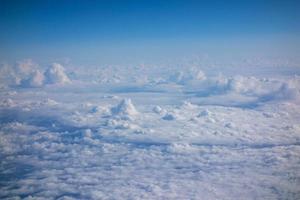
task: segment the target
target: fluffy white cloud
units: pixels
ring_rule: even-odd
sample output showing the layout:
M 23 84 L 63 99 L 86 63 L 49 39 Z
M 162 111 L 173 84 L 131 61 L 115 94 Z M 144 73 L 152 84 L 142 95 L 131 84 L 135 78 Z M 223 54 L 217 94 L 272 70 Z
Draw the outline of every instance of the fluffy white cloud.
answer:
M 31 79 L 30 78 L 34 72 L 38 69 L 38 65 L 35 63 L 30 59 L 25 59 L 27 60 L 20 61 L 16 63 L 16 64 L 12 66 L 3 62 L 0 66 L 0 81 L 2 85 L 11 86 L 17 86 L 23 84 L 25 80 Z
M 31 86 L 42 86 L 44 82 L 44 77 L 43 73 L 42 73 L 38 70 L 36 71 L 35 71 L 33 75 L 30 79 L 29 82 Z
M 202 81 L 206 79 L 206 76 L 204 72 L 200 70 L 190 69 L 189 70 L 185 72 L 186 71 L 180 71 L 173 74 L 169 77 L 168 81 L 174 82 L 180 84 L 186 84 L 190 82 L 197 81 Z
M 42 73 L 37 64 L 35 64 L 32 60 L 28 59 L 23 61 L 17 62 L 17 64 L 13 66 L 6 64 L 0 64 L 0 84 L 6 86 L 10 86 L 15 87 L 13 86 L 26 87 L 40 87 L 46 84 L 64 84 L 72 82 L 65 73 L 65 69 L 62 65 L 57 63 L 53 63 L 46 71 Z
M 94 88 L 87 87 L 84 94 L 69 90 L 65 93 L 55 90 L 23 90 L 18 93 L 10 94 L 0 91 L 1 97 L 8 96 L 12 98 L 0 104 L 0 151 L 1 199 L 143 199 L 192 199 L 196 197 L 203 197 L 210 199 L 228 198 L 233 200 L 237 196 L 243 199 L 253 199 L 253 191 L 255 191 L 254 197 L 265 199 L 277 199 L 281 197 L 292 199 L 299 193 L 298 182 L 292 181 L 299 177 L 300 148 L 299 143 L 299 104 L 277 104 L 255 109 L 245 109 L 236 107 L 192 104 L 187 101 L 182 105 L 173 105 L 178 97 L 182 98 L 184 93 L 173 94 L 161 93 L 157 96 L 145 94 L 127 93 L 126 96 L 137 99 L 139 115 L 130 121 L 119 116 L 134 116 L 137 112 L 130 99 L 119 102 L 114 98 L 103 97 L 103 93 L 89 93 L 99 86 Z M 104 109 L 98 108 L 93 113 L 90 109 L 97 105 L 107 109 L 114 105 L 112 115 Z M 159 103 L 160 107 L 155 108 L 155 114 L 151 108 Z M 61 102 L 56 102 L 52 99 L 60 98 Z M 166 109 L 168 116 L 161 111 Z M 166 102 L 165 96 L 171 100 Z M 87 106 L 79 106 L 86 102 Z M 23 110 L 26 106 L 31 109 Z M 274 188 L 281 188 L 275 192 Z M 186 94 L 185 99 L 190 98 Z
M 45 76 L 45 80 L 46 84 L 64 84 L 69 83 L 71 82 L 67 75 L 65 74 L 65 70 L 63 66 L 62 65 L 57 63 L 53 63 L 45 72 L 44 74 Z
M 18 61 L 14 67 L 16 74 L 17 74 L 23 77 L 25 76 L 29 76 L 30 74 L 34 73 L 34 72 L 38 67 L 39 66 L 30 59 L 26 59 L 22 61 Z
M 44 74 L 42 73 L 38 70 L 35 71 L 31 74 L 30 75 L 28 79 L 25 79 L 21 81 L 20 85 L 24 87 L 40 87 L 44 85 Z
M 76 71 L 75 83 L 60 88 L 61 84 L 70 82 L 61 64 L 53 64 L 45 72 L 36 68 L 30 62 L 26 62 L 18 69 L 3 64 L 0 71 L 20 80 L 19 87 L 28 87 L 23 89 L 10 87 L 0 90 L 0 155 L 1 199 L 198 199 L 237 199 L 295 199 L 299 196 L 300 158 L 300 125 L 300 103 L 294 100 L 299 98 L 300 80 L 298 76 L 278 76 L 267 78 L 261 78 L 260 74 L 253 77 L 224 75 L 216 76 L 210 72 L 204 73 L 195 68 L 191 69 L 185 68 L 177 70 L 161 68 L 121 68 L 123 67 L 88 69 L 82 67 Z M 105 80 L 112 80 L 117 77 L 119 81 L 92 82 L 98 78 L 100 73 Z M 169 78 L 174 71 L 182 72 L 173 78 Z M 51 87 L 31 88 L 43 86 L 47 84 L 55 84 Z M 7 81 L 6 77 L 0 73 L 1 80 Z
M 111 109 L 112 114 L 116 115 L 117 116 L 125 117 L 129 117 L 129 118 L 137 115 L 138 113 L 138 112 L 134 106 L 131 100 L 132 99 L 123 99 L 119 104 Z

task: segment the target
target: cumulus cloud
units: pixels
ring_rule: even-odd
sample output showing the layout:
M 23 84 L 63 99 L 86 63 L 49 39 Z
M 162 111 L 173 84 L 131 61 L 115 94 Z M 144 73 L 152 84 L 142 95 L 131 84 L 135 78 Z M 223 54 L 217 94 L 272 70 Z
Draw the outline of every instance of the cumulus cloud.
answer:
M 229 92 L 233 92 L 249 96 L 252 96 L 267 100 L 284 100 L 282 99 L 294 100 L 299 97 L 300 81 L 299 77 L 295 77 L 291 79 L 287 80 L 267 79 L 260 79 L 252 77 L 247 77 L 240 76 L 228 79 L 227 83 L 227 87 Z
M 112 114 L 116 115 L 117 116 L 125 117 L 129 117 L 129 118 L 137 115 L 138 113 L 138 112 L 132 102 L 131 99 L 123 99 L 119 104 L 111 109 Z
M 14 65 L 12 65 L 12 66 L 6 63 L 2 63 L 0 66 L 0 79 L 1 85 L 12 86 L 18 86 L 24 83 L 24 80 L 29 80 L 32 75 L 38 68 L 38 65 L 35 63 L 30 59 L 25 59 L 27 60 L 19 61 Z
M 165 83 L 147 83 L 136 90 L 130 89 L 132 82 L 131 75 L 121 75 L 127 78 L 126 82 L 121 82 L 119 91 L 114 90 L 114 83 L 100 87 L 102 83 L 77 85 L 59 90 L 46 88 L 39 90 L 1 90 L 0 111 L 0 150 L 1 164 L 0 173 L 3 178 L 0 199 L 7 199 L 161 199 L 191 199 L 205 195 L 205 199 L 217 199 L 221 197 L 233 199 L 238 196 L 244 199 L 251 199 L 255 190 L 255 197 L 264 199 L 285 197 L 292 200 L 299 192 L 297 183 L 290 183 L 298 177 L 294 172 L 299 165 L 300 153 L 299 143 L 300 139 L 299 134 L 300 105 L 291 103 L 268 103 L 267 101 L 283 99 L 288 102 L 298 97 L 300 81 L 299 77 L 266 79 L 243 76 L 225 77 L 227 76 L 206 77 L 204 73 L 197 74 L 195 69 L 194 73 L 184 72 L 177 83 L 167 81 L 170 74 L 165 74 Z M 42 70 L 23 70 L 22 84 L 32 87 L 69 82 L 62 66 L 58 64 L 50 67 L 44 74 Z M 229 106 L 228 102 L 232 101 L 241 102 L 240 96 L 251 98 L 269 105 L 250 109 Z M 204 97 L 208 99 L 208 105 L 203 104 Z M 200 106 L 194 103 L 194 99 L 200 100 Z M 284 188 L 274 192 L 274 188 L 280 188 L 284 184 Z M 157 93 L 152 87 L 161 88 Z M 232 98 L 226 102 L 225 95 Z M 111 102 L 117 102 L 111 109 Z M 119 102 L 118 98 L 128 98 Z M 73 89 L 80 87 L 82 92 Z M 221 180 L 216 186 L 215 180 Z M 160 76 L 156 71 L 153 76 Z M 4 66 L 3 70 L 11 71 Z M 214 192 L 208 193 L 212 187 Z M 170 172 L 173 178 L 170 182 Z M 88 72 L 85 77 L 90 78 Z M 183 106 L 178 104 L 183 101 Z
M 53 63 L 46 71 L 44 74 L 45 76 L 45 82 L 48 84 L 62 84 L 69 83 L 71 82 L 67 75 L 65 74 L 65 70 L 63 66 L 62 65 L 57 63 Z
M 44 80 L 45 78 L 43 72 L 42 74 L 39 70 L 37 70 L 32 73 L 32 75 L 31 73 L 29 78 L 21 81 L 21 85 L 25 87 L 40 87 L 44 85 Z
M 190 69 L 190 70 L 186 72 L 182 71 L 177 72 L 173 74 L 169 77 L 169 81 L 174 82 L 178 84 L 186 84 L 190 82 L 197 81 L 201 81 L 206 79 L 206 76 L 204 72 L 200 70 L 198 70 Z
M 30 59 L 26 59 L 22 61 L 18 61 L 14 67 L 16 73 L 22 76 L 28 76 L 34 72 L 38 67 L 38 65 Z
M 184 85 L 185 92 L 195 93 L 198 98 L 207 99 L 203 102 L 206 102 L 206 100 L 211 103 L 223 105 L 251 105 L 255 106 L 262 103 L 274 101 L 289 101 L 298 102 L 300 98 L 300 78 L 296 76 L 289 79 L 281 78 L 262 78 L 242 76 L 226 77 L 220 74 L 219 76 L 207 78 L 205 81 L 199 82 L 194 82 Z
M 42 86 L 44 81 L 44 77 L 43 73 L 42 73 L 38 70 L 36 71 L 35 72 L 32 77 L 31 77 L 29 82 L 31 86 Z
M 54 63 L 44 72 L 42 72 L 38 65 L 28 58 L 27 60 L 21 61 L 12 66 L 3 62 L 0 66 L 0 86 L 5 87 L 41 87 L 47 84 L 63 84 L 70 83 L 71 81 L 65 72 L 64 67 L 60 64 Z

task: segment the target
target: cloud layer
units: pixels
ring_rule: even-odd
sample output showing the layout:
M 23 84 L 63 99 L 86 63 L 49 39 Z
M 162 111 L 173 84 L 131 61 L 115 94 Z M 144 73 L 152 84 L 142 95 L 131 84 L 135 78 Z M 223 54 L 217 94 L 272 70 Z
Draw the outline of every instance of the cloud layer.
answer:
M 300 104 L 299 100 L 300 78 L 296 75 L 286 75 L 263 77 L 258 73 L 254 76 L 243 75 L 216 74 L 197 67 L 164 68 L 160 66 L 150 68 L 143 66 L 125 67 L 69 68 L 68 73 L 72 79 L 71 83 L 62 65 L 54 64 L 44 70 L 32 61 L 28 60 L 13 67 L 1 65 L 1 82 L 4 86 L 0 90 L 0 199 L 199 199 L 236 199 L 237 195 L 240 199 L 299 199 L 300 155 Z

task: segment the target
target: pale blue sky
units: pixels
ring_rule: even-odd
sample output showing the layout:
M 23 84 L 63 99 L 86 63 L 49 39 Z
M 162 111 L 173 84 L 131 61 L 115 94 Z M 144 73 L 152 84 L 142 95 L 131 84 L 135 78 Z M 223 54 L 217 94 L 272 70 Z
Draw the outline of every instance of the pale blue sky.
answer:
M 155 62 L 160 60 L 177 58 L 192 55 L 208 55 L 213 58 L 225 57 L 232 59 L 243 57 L 296 57 L 299 51 L 300 15 L 300 1 L 282 0 L 250 0 L 240 1 L 236 0 L 202 1 L 153 1 L 149 0 L 133 1 L 124 0 L 116 1 L 60 1 L 56 0 L 50 1 L 27 1 L 1 0 L 0 5 L 0 40 L 1 44 L 0 51 L 0 61 L 11 61 L 29 58 L 39 61 L 46 61 L 68 58 L 77 63 L 110 64 L 144 62 Z

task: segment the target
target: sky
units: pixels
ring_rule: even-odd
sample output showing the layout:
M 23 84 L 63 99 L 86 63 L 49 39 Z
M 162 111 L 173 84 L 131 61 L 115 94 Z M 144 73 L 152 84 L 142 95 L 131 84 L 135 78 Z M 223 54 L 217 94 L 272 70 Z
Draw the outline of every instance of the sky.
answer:
M 208 56 L 213 59 L 233 60 L 242 58 L 263 57 L 287 58 L 292 59 L 297 58 L 300 51 L 300 11 L 300 0 L 253 0 L 249 1 L 227 0 L 212 1 L 204 0 L 192 1 L 184 0 L 180 1 L 128 0 L 86 1 L 70 0 L 34 1 L 0 0 L 0 62 L 9 62 L 22 59 L 29 58 L 42 62 L 48 62 L 54 60 L 71 60 L 76 63 L 97 64 L 117 64 L 147 62 L 153 63 L 163 60 L 169 60 L 193 56 Z

